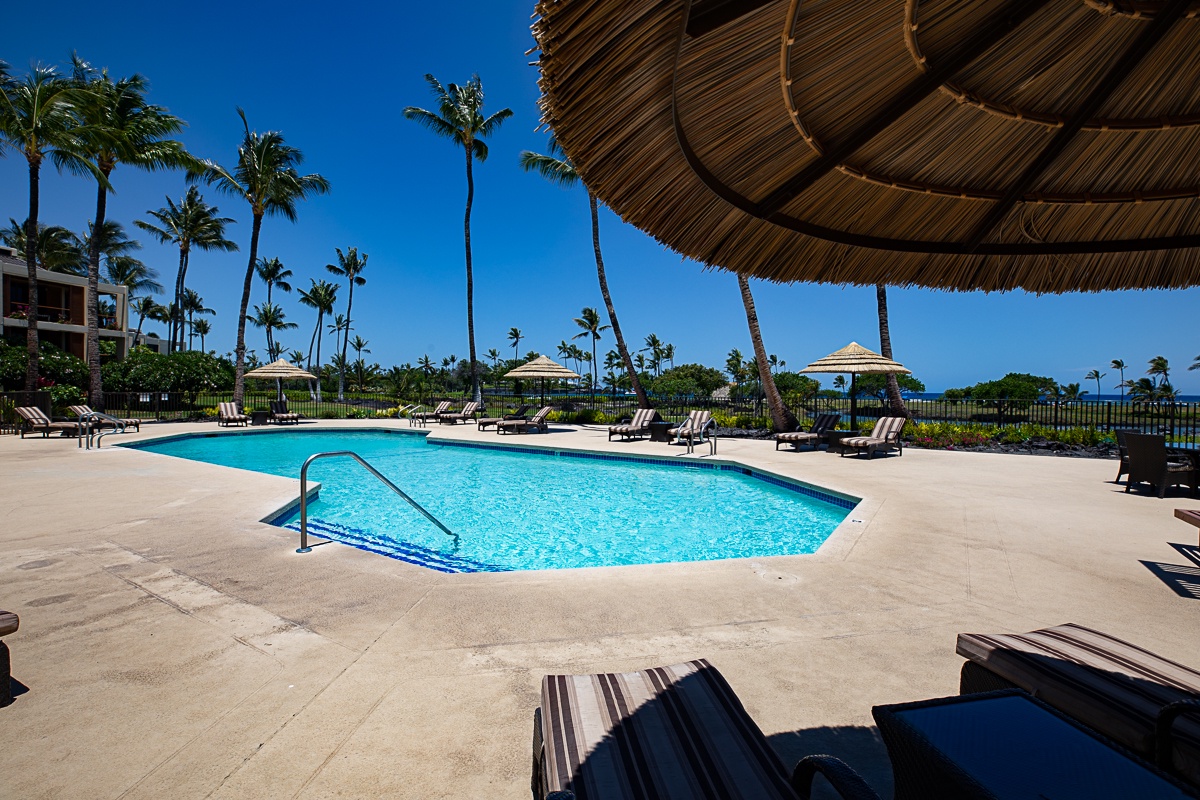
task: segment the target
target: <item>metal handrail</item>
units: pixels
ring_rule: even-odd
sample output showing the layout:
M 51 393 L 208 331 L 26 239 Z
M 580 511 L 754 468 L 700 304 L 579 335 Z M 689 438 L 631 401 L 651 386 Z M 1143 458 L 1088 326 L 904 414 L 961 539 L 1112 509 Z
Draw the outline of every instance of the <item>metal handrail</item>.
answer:
M 90 450 L 94 441 L 98 450 L 101 446 L 100 442 L 103 436 L 112 433 L 124 433 L 126 428 L 125 422 L 115 417 L 95 411 L 79 416 L 79 429 L 77 433 L 77 447 L 82 446 L 82 440 L 84 439 L 83 430 L 86 425 L 87 430 L 86 439 L 86 449 Z M 106 431 L 96 423 L 107 422 L 111 423 L 112 427 Z
M 307 472 L 311 463 L 321 458 L 336 457 L 352 457 L 384 484 L 407 502 L 426 518 L 454 540 L 456 550 L 460 542 L 459 536 L 451 531 L 446 526 L 355 452 L 351 451 L 330 451 L 315 454 L 309 457 L 302 466 L 300 476 L 300 488 L 301 546 L 296 553 L 309 553 L 313 549 L 308 545 L 307 524 Z

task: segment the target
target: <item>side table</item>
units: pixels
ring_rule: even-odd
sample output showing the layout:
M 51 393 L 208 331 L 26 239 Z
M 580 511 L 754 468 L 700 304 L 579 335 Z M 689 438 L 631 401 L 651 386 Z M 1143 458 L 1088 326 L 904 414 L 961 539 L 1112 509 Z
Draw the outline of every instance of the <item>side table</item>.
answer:
M 260 426 L 265 425 L 268 423 L 270 412 L 261 410 L 251 411 L 251 426 Z
M 671 428 L 675 427 L 676 423 L 664 421 L 656 421 L 648 423 L 650 441 L 659 442 L 670 442 L 671 438 L 668 432 Z
M 840 453 L 843 449 L 840 444 L 842 439 L 848 438 L 861 435 L 859 432 L 850 430 L 835 430 L 826 432 L 821 436 L 826 442 L 828 446 L 827 451 L 831 453 Z

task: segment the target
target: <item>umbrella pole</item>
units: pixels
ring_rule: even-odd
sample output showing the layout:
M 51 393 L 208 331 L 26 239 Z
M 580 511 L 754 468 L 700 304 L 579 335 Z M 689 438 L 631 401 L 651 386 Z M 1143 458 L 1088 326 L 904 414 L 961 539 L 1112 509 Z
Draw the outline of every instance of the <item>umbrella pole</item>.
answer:
M 851 373 L 850 398 L 850 407 L 851 417 L 850 426 L 852 431 L 857 431 L 856 418 L 857 407 L 856 400 L 856 373 Z
M 282 383 L 280 378 L 276 378 L 277 388 L 277 401 L 283 401 Z

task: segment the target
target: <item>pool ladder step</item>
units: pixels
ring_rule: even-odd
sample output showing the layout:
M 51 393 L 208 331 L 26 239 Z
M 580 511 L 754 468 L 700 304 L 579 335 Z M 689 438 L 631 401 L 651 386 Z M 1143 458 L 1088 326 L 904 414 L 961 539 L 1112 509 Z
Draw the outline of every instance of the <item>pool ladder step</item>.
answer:
M 361 529 L 313 518 L 308 521 L 308 528 L 315 533 L 359 548 L 384 555 L 419 566 L 447 573 L 466 573 L 508 571 L 501 567 L 450 554 L 444 553 L 407 542 L 382 539 Z M 295 521 L 282 526 L 289 530 L 300 531 L 299 523 Z

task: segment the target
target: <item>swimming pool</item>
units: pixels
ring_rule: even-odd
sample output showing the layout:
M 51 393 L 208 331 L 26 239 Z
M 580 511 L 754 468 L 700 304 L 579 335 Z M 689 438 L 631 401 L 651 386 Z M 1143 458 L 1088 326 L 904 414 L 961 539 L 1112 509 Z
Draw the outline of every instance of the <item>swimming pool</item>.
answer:
M 574 451 L 490 446 L 425 438 L 422 434 L 377 430 L 249 432 L 189 435 L 126 445 L 144 451 L 293 478 L 308 455 L 325 451 L 353 449 L 458 535 L 458 545 L 351 459 L 320 459 L 309 468 L 309 480 L 321 482 L 319 497 L 308 506 L 310 536 L 321 536 L 446 572 L 530 570 L 677 562 L 813 553 L 832 533 L 858 500 L 728 463 L 709 460 L 644 459 Z M 272 519 L 271 523 L 299 531 L 298 508 Z

